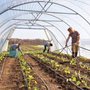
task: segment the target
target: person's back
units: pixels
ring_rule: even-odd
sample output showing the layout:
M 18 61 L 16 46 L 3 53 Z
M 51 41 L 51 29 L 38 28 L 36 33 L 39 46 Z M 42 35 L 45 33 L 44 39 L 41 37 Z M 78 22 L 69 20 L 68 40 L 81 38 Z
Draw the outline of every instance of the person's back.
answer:
M 17 57 L 18 55 L 18 51 L 20 51 L 21 53 L 20 44 L 14 44 L 12 45 L 11 46 L 9 52 L 9 56 L 13 57 Z
M 12 50 L 16 50 L 17 49 L 17 45 L 15 44 L 14 44 L 9 48 Z

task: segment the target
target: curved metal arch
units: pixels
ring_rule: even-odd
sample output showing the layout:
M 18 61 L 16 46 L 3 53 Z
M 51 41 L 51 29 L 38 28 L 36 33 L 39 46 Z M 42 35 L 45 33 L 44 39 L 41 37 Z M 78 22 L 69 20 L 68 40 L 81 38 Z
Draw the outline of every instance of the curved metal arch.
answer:
M 62 34 L 65 39 L 66 39 L 66 36 L 62 33 L 64 32 L 60 32 L 62 31 L 54 25 L 46 21 L 40 21 L 46 23 L 47 23 L 54 27 L 55 28 Z M 8 28 L 11 26 L 12 25 L 8 26 L 5 30 L 1 32 L 1 34 Z M 27 21 L 28 21 L 28 20 L 27 19 Z
M 63 20 L 60 18 L 54 15 L 45 13 L 47 15 L 49 15 L 56 18 L 60 20 L 68 26 L 71 26 L 64 20 Z M 6 20 L 8 21 L 4 20 L 7 21 L 5 23 L 1 22 L 3 23 L 0 27 L 1 27 L 7 23 L 11 20 L 19 16 L 17 15 L 11 19 Z M 23 13 L 26 14 L 30 14 L 28 13 Z M 22 15 L 24 14 L 20 14 L 18 15 Z
M 53 35 L 56 40 L 60 45 L 62 47 L 63 47 L 59 41 L 57 39 L 53 33 L 54 32 L 52 32 L 47 28 L 42 25 L 38 24 L 35 24 L 42 27 L 47 30 Z M 26 25 L 28 26 L 27 23 Z
M 12 24 L 12 25 L 10 25 L 7 28 L 5 28 L 3 32 L 1 32 L 1 37 L 3 33 L 5 34 L 7 32 L 10 30 L 6 31 L 8 29 L 20 22 L 20 21 L 18 21 Z M 49 30 L 49 29 L 48 30 Z M 4 33 L 5 32 L 5 33 Z
M 61 30 L 54 25 L 46 21 L 41 21 L 44 22 L 45 22 L 56 28 L 56 29 L 60 31 L 60 32 L 64 37 L 66 40 L 66 37 Z M 54 15 L 46 14 L 52 16 Z
M 67 2 L 69 2 L 75 6 L 79 8 L 84 11 L 88 16 L 90 14 L 88 13 L 84 10 L 84 9 L 77 5 L 76 5 L 70 1 L 67 0 Z M 79 1 L 78 0 L 78 2 L 79 2 Z
M 51 25 L 52 24 L 48 22 L 45 22 L 49 24 L 52 26 L 53 26 L 53 24 Z M 8 26 L 5 30 L 11 26 L 12 25 Z M 4 32 L 3 30 L 2 34 Z M 57 26 L 56 28 L 58 29 Z M 42 21 L 44 22 L 46 21 Z
M 49 3 L 58 5 L 68 9 L 74 12 L 78 15 L 90 25 L 90 22 L 79 13 L 72 9 L 64 5 L 58 3 L 52 2 L 50 1 Z M 43 2 L 49 2 L 47 1 L 30 1 L 32 2 L 27 2 L 16 5 L 9 8 L 0 13 L 0 15 L 9 10 L 16 7 L 26 4 L 32 3 Z
M 19 15 L 15 15 L 15 17 L 10 18 L 12 19 L 7 18 L 7 20 L 5 20 L 2 22 L 0 22 L 4 24 L 2 24 L 0 26 L 1 27 L 6 24 L 14 18 L 18 17 Z M 23 14 L 20 13 L 21 16 Z M 23 13 L 26 14 L 28 13 Z M 4 21 L 5 21 L 6 22 L 4 22 Z
M 52 23 L 46 22 L 47 23 L 51 24 Z M 56 28 L 58 29 L 57 26 Z M 43 22 L 45 22 L 44 20 Z M 53 24 L 52 25 L 53 27 Z M 55 26 L 54 25 L 54 27 L 55 27 Z
M 6 41 L 10 34 L 10 32 L 9 32 L 5 39 L 4 40 L 4 41 L 0 48 L 0 52 L 1 52 L 4 45 Z M 8 31 L 6 32 L 5 32 L 3 36 L 5 36 Z M 10 29 L 10 30 L 11 31 L 13 28 Z
M 51 24 L 50 25 L 52 26 L 58 29 L 57 30 L 59 29 L 55 26 L 52 25 L 54 24 L 51 25 L 52 24 L 48 22 L 45 23 Z M 46 21 L 42 21 L 44 22 Z M 51 14 L 51 16 L 52 16 L 52 15 Z M 10 27 L 10 26 L 9 25 L 9 27 Z
M 65 17 L 70 19 L 71 20 L 72 20 L 82 28 L 82 30 L 83 30 L 88 34 L 86 35 L 90 35 L 90 34 L 84 26 L 83 26 L 79 23 L 73 19 L 69 17 L 65 16 Z
M 45 2 L 47 3 L 49 1 L 28 1 L 30 2 L 26 2 L 18 4 L 8 8 L 0 13 L 0 15 L 9 10 L 16 7 L 27 4 L 32 3 Z
M 65 23 L 67 26 L 70 26 L 66 21 L 54 15 L 45 13 L 47 15 L 49 15 L 58 19 Z
M 58 30 L 59 30 L 59 31 L 64 37 L 66 39 L 65 35 L 61 32 L 61 30 L 52 24 L 47 22 L 45 23 L 48 23 L 49 24 Z M 4 30 L 6 30 L 12 25 L 9 26 L 2 31 L 1 34 L 4 32 L 6 31 Z M 42 21 L 44 22 L 46 21 Z M 27 19 L 27 21 L 28 21 L 28 20 Z
M 54 32 L 51 32 L 48 28 L 44 27 L 53 35 L 56 40 L 60 45 L 62 47 L 63 49 L 63 47 L 59 41 L 57 39 L 53 33 Z M 45 27 L 43 25 L 37 24 L 37 25 Z M 41 21 L 44 22 L 46 21 Z M 47 21 L 46 23 L 48 23 Z M 70 49 L 69 50 L 70 52 Z
M 61 47 L 63 47 L 59 41 L 57 39 L 53 33 L 54 32 L 52 32 L 47 28 L 42 25 L 37 24 L 40 26 L 44 27 L 44 29 L 45 29 L 52 33 L 52 34 Z M 8 27 L 7 29 L 14 25 L 15 25 L 15 23 L 9 26 Z M 16 23 L 17 23 L 17 22 L 16 21 Z
M 64 37 L 66 40 L 66 37 L 61 30 L 54 25 L 50 23 L 46 22 L 49 24 L 54 27 L 58 30 L 59 30 L 59 31 Z M 53 17 L 54 17 L 60 20 L 66 24 L 68 26 L 70 26 L 68 23 L 61 19 L 51 14 L 45 14 Z M 6 23 L 10 21 L 8 19 L 8 21 Z M 16 15 L 15 19 L 17 17 Z M 25 14 L 27 14 L 26 12 Z
M 7 29 L 14 25 L 18 23 L 20 21 L 16 22 L 15 23 L 10 25 L 3 30 L 0 34 L 2 35 Z
M 90 6 L 90 4 L 83 2 L 84 1 L 79 1 L 77 0 L 77 1 L 86 5 Z
M 43 22 L 47 23 L 54 27 L 58 30 L 59 30 L 66 40 L 66 36 L 61 32 L 62 31 L 54 25 L 46 21 L 40 21 Z
M 60 45 L 62 47 L 63 47 L 59 41 L 57 39 L 53 33 L 47 28 L 43 26 L 44 28 L 48 30 L 48 31 L 52 33 L 52 34 L 56 40 Z M 15 23 L 7 27 L 4 31 L 4 32 L 9 28 L 14 25 L 15 25 Z M 17 21 L 16 24 L 18 23 Z M 38 25 L 41 26 L 43 25 Z

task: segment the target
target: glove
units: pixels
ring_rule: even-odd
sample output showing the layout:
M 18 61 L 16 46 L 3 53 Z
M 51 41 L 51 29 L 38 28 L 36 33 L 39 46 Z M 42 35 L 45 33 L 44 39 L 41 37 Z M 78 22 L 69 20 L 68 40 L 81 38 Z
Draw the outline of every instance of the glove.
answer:
M 64 46 L 67 47 L 67 44 Z

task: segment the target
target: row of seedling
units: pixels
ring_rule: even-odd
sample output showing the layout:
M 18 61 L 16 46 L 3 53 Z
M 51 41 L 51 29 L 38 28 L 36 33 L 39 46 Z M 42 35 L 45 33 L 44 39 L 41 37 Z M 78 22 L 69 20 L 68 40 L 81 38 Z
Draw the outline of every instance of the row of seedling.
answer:
M 49 65 L 54 69 L 67 78 L 67 81 L 71 81 L 75 83 L 75 84 L 79 86 L 84 87 L 90 88 L 90 84 L 89 86 L 90 81 L 87 79 L 86 80 L 87 76 L 85 76 L 81 75 L 80 71 L 74 71 L 68 66 L 64 66 L 61 64 L 60 64 L 54 60 L 48 59 L 50 58 L 45 57 L 41 54 L 34 53 L 36 54 L 32 53 L 31 54 L 33 55 L 41 60 L 43 61 L 41 62 L 47 63 L 45 64 Z M 87 82 L 87 80 L 88 80 L 88 81 Z

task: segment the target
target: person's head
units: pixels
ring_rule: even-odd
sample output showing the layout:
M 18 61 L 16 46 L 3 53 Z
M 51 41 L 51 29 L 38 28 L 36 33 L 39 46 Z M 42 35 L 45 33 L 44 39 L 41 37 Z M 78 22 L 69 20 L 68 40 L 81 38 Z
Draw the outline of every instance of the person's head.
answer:
M 52 42 L 51 44 L 50 42 L 50 46 L 53 46 Z
M 19 43 L 15 45 L 17 45 L 18 48 L 21 44 Z
M 70 27 L 68 29 L 69 34 L 70 33 L 71 33 L 75 31 L 74 28 Z
M 22 44 L 18 43 L 18 47 L 19 46 Z

